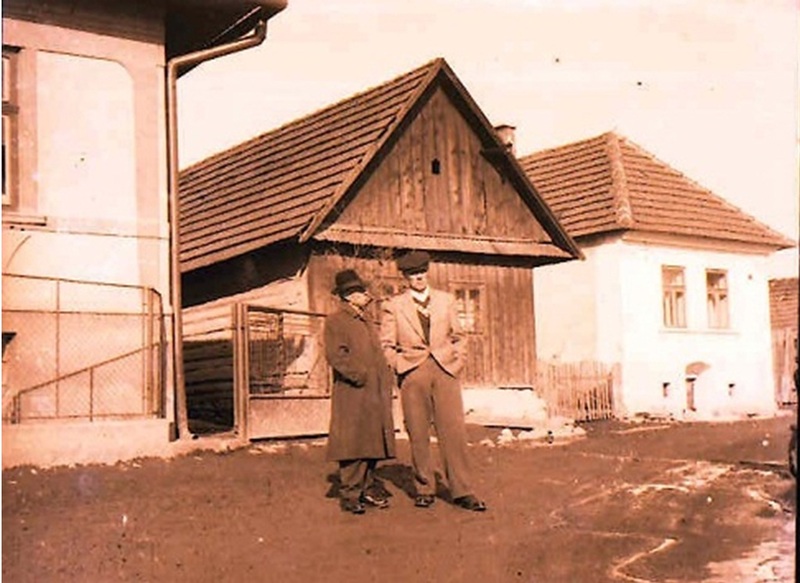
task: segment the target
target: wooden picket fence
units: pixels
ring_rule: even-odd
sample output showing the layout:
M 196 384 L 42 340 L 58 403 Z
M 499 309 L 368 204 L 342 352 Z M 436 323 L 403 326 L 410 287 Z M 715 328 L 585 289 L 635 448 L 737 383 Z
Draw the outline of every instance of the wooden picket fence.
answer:
M 618 367 L 597 362 L 589 361 L 570 363 L 549 362 L 539 361 L 536 368 L 536 391 L 546 401 L 550 416 L 559 416 L 573 419 L 577 421 L 588 421 L 613 418 L 614 414 L 614 394 L 616 381 L 619 377 Z

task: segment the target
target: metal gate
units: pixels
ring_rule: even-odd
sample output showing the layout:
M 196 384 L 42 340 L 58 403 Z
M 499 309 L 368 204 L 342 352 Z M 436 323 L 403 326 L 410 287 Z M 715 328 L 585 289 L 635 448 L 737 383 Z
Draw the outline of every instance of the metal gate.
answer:
M 327 434 L 330 411 L 331 374 L 325 357 L 323 341 L 324 314 L 302 311 L 270 308 L 245 304 L 236 304 L 233 315 L 234 405 L 236 423 L 244 437 L 251 439 L 277 437 L 320 435 Z

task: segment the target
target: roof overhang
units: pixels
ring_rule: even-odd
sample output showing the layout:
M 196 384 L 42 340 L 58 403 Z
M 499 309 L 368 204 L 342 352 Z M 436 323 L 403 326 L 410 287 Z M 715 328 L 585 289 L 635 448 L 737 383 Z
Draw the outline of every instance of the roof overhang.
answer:
M 503 239 L 492 237 L 466 236 L 451 234 L 416 233 L 405 231 L 365 227 L 349 227 L 338 225 L 334 225 L 317 232 L 312 236 L 313 240 L 343 243 L 359 246 L 370 246 L 388 248 L 409 248 L 443 252 L 453 252 L 496 256 L 526 258 L 538 263 L 546 258 L 548 262 L 572 260 L 574 256 L 550 242 L 540 242 L 522 239 Z
M 287 7 L 287 0 L 139 0 L 54 0 L 47 2 L 33 2 L 29 0 L 2 0 L 2 18 L 10 18 L 71 28 L 103 34 L 109 34 L 108 16 L 118 24 L 111 32 L 114 36 L 149 42 L 164 42 L 167 59 L 204 49 L 238 39 L 253 29 L 259 21 L 267 21 Z
M 258 1 L 232 0 L 168 0 L 166 5 L 165 26 L 165 35 L 166 55 L 168 59 L 237 39 L 254 28 L 258 21 L 267 21 L 287 7 L 287 0 L 264 0 Z
M 622 231 L 622 240 L 633 243 L 682 247 L 692 249 L 720 251 L 734 253 L 761 255 L 769 255 L 780 250 L 796 247 L 796 242 L 783 237 L 777 241 L 773 240 L 762 241 L 744 240 L 740 237 L 732 234 L 729 238 L 715 237 L 707 237 L 703 232 L 693 233 L 683 233 L 674 231 L 656 230 L 633 229 Z M 579 242 L 583 240 L 582 236 L 578 238 Z
M 347 196 L 357 190 L 380 158 L 379 152 L 389 150 L 404 126 L 412 120 L 436 89 L 440 86 L 473 127 L 482 141 L 482 154 L 497 170 L 503 177 L 512 183 L 541 225 L 551 238 L 550 242 L 544 243 L 529 241 L 523 245 L 518 242 L 498 246 L 497 241 L 485 241 L 478 243 L 479 238 L 471 237 L 471 247 L 463 251 L 499 255 L 529 257 L 534 255 L 572 259 L 584 259 L 583 253 L 536 190 L 509 149 L 505 147 L 490 123 L 469 93 L 443 58 L 435 59 L 435 65 L 403 109 L 383 134 L 379 141 L 352 172 L 328 203 L 309 224 L 299 237 L 301 242 L 311 239 L 332 240 L 330 228 L 331 211 Z M 423 249 L 436 250 L 422 245 L 408 245 Z M 558 249 L 558 254 L 554 255 L 551 249 Z M 319 234 L 327 228 L 327 234 Z

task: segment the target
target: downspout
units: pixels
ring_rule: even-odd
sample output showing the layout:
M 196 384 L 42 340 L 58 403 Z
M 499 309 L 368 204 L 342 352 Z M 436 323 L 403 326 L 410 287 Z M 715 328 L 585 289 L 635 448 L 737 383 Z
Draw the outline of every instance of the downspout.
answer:
M 167 63 L 167 131 L 168 153 L 168 204 L 169 208 L 170 266 L 171 299 L 173 315 L 172 337 L 173 351 L 173 376 L 177 424 L 177 437 L 189 436 L 187 400 L 185 386 L 183 361 L 181 273 L 179 259 L 180 252 L 179 231 L 179 172 L 177 126 L 177 77 L 181 67 L 198 64 L 225 55 L 255 47 L 263 43 L 266 38 L 267 24 L 263 18 L 256 24 L 253 34 L 232 42 L 172 58 Z

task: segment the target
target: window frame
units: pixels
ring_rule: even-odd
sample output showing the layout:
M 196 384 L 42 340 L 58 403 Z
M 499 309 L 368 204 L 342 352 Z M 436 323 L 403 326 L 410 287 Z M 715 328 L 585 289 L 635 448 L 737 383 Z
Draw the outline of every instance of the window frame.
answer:
M 686 271 L 685 267 L 676 265 L 661 265 L 662 311 L 662 323 L 665 328 L 674 329 L 687 329 L 687 304 Z M 667 279 L 670 273 L 681 276 L 678 283 L 673 279 Z
M 727 270 L 718 268 L 709 268 L 705 270 L 706 278 L 706 302 L 707 324 L 709 328 L 717 330 L 723 330 L 730 329 L 730 289 Z M 710 276 L 720 276 L 723 286 L 712 286 L 709 280 Z
M 19 147 L 19 117 L 20 113 L 18 85 L 19 81 L 19 48 L 3 44 L 3 85 L 2 126 L 3 140 L 2 205 L 4 210 L 17 208 L 19 201 L 19 176 L 18 169 Z
M 456 302 L 457 317 L 464 333 L 472 335 L 481 335 L 485 333 L 487 329 L 488 321 L 486 295 L 486 284 L 471 282 L 450 282 L 448 287 Z M 458 294 L 462 292 L 465 294 L 464 298 L 471 292 L 477 293 L 477 302 L 473 302 L 473 305 L 477 305 L 477 310 L 473 310 L 473 326 L 467 326 L 462 318 L 462 314 L 466 317 L 469 313 L 466 309 L 466 304 L 462 304 Z M 465 307 L 462 312 L 462 305 Z

